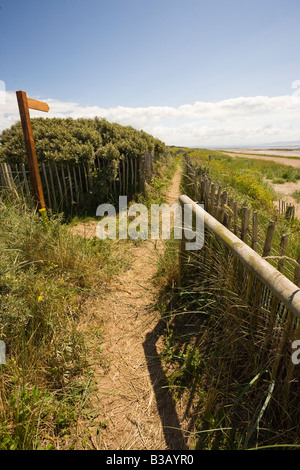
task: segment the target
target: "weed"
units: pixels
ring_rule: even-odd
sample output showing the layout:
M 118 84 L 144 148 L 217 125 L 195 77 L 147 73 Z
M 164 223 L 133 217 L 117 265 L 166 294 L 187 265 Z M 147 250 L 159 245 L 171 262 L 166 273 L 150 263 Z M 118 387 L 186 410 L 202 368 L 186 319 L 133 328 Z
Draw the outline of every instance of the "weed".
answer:
M 84 301 L 102 287 L 100 283 L 105 283 L 122 262 L 110 247 L 110 240 L 86 239 L 72 235 L 59 217 L 50 217 L 46 222 L 29 208 L 18 200 L 0 199 L 0 221 L 2 229 L 0 236 L 0 338 L 6 342 L 7 362 L 1 366 L 0 385 L 1 408 L 0 449 L 30 449 L 55 447 L 58 439 L 77 421 L 81 408 L 81 397 L 87 386 L 85 371 L 88 367 L 85 338 L 78 328 L 78 321 L 84 314 Z

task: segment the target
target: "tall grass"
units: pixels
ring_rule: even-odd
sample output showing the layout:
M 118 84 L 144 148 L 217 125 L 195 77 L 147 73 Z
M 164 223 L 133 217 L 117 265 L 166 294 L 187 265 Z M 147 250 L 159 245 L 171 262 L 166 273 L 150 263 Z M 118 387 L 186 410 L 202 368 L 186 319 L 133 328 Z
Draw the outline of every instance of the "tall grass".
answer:
M 129 265 L 125 240 L 101 240 L 73 235 L 70 228 L 83 220 L 76 218 L 66 226 L 64 216 L 51 216 L 47 219 L 34 213 L 32 203 L 15 194 L 8 194 L 0 198 L 0 340 L 5 341 L 7 350 L 7 363 L 0 366 L 0 449 L 44 449 L 71 448 L 78 444 L 78 439 L 87 439 L 86 432 L 77 437 L 77 424 L 86 411 L 89 400 L 93 395 L 93 366 L 90 362 L 95 360 L 95 342 L 100 356 L 99 339 L 101 326 L 92 324 L 90 328 L 85 328 L 89 299 L 102 293 L 112 275 Z M 145 203 L 162 202 L 177 164 L 170 154 L 166 154 L 154 163 L 153 177 L 140 201 Z M 88 218 L 89 222 L 94 223 L 95 218 Z
M 180 155 L 176 155 L 172 152 L 167 152 L 161 156 L 159 160 L 154 161 L 152 171 L 152 177 L 150 182 L 145 184 L 145 194 L 141 194 L 137 195 L 138 202 L 145 204 L 149 208 L 151 204 L 162 204 L 165 200 L 166 194 L 173 177 L 176 169 L 181 162 L 181 158 Z
M 296 218 L 291 221 L 285 219 L 284 215 L 279 214 L 274 204 L 276 197 L 274 191 L 265 180 L 262 168 L 277 169 L 278 164 L 271 162 L 264 162 L 257 160 L 251 160 L 228 157 L 218 153 L 205 150 L 189 151 L 190 163 L 199 175 L 211 178 L 212 182 L 226 190 L 230 199 L 238 202 L 238 222 L 241 227 L 242 207 L 248 207 L 252 213 L 256 210 L 258 217 L 258 235 L 257 252 L 262 255 L 268 225 L 271 219 L 276 223 L 270 256 L 275 258 L 268 260 L 277 268 L 280 242 L 283 235 L 288 235 L 287 255 L 290 259 L 284 263 L 283 271 L 286 276 L 293 280 L 296 263 L 290 260 L 297 260 L 300 249 L 299 233 L 300 229 L 300 221 Z M 197 196 L 194 190 L 194 186 L 185 171 L 182 182 L 182 191 L 193 199 Z M 292 171 L 296 174 L 300 170 L 279 165 L 279 168 L 283 167 L 287 171 Z M 250 227 L 248 235 L 248 244 L 250 244 L 252 215 L 250 215 Z
M 161 290 L 158 306 L 165 321 L 165 348 L 162 355 L 168 375 L 168 386 L 174 397 L 179 402 L 188 426 L 185 430 L 189 438 L 189 446 L 194 449 L 217 449 L 234 450 L 258 448 L 293 448 L 299 445 L 298 385 L 300 376 L 299 366 L 292 364 L 292 343 L 299 335 L 299 320 L 282 310 L 273 318 L 267 307 L 257 309 L 246 300 L 245 270 L 229 251 L 207 232 L 203 249 L 196 253 L 190 253 L 188 266 L 180 288 L 178 284 L 178 241 L 171 240 L 166 243 L 166 250 L 160 257 L 156 281 Z M 261 205 L 261 220 L 269 220 L 270 213 L 266 205 Z M 183 177 L 182 191 L 188 195 L 190 181 Z M 282 222 L 281 230 L 289 228 Z
M 77 325 L 84 314 L 84 301 L 92 293 L 100 289 L 122 262 L 113 252 L 110 241 L 88 240 L 73 236 L 61 222 L 60 217 L 50 217 L 47 221 L 35 213 L 19 199 L 11 196 L 0 199 L 0 339 L 6 342 L 7 354 L 6 364 L 0 365 L 0 449 L 22 449 L 55 448 L 68 435 L 70 427 L 75 426 L 86 399 L 87 390 L 91 379 L 86 353 L 86 341 Z
M 275 324 L 266 310 L 252 308 L 244 299 L 244 286 L 241 282 L 241 268 L 221 245 L 212 238 L 202 252 L 191 257 L 183 286 L 174 285 L 172 272 L 178 258 L 177 243 L 170 240 L 166 257 L 161 259 L 157 282 L 161 283 L 162 291 L 159 306 L 166 323 L 164 359 L 168 372 L 168 385 L 174 396 L 181 403 L 188 426 L 187 430 L 190 448 L 210 450 L 214 449 L 237 450 L 264 446 L 299 445 L 298 381 L 300 370 L 291 361 L 291 346 L 293 339 L 297 336 L 295 319 L 280 318 Z M 169 262 L 173 253 L 173 263 Z

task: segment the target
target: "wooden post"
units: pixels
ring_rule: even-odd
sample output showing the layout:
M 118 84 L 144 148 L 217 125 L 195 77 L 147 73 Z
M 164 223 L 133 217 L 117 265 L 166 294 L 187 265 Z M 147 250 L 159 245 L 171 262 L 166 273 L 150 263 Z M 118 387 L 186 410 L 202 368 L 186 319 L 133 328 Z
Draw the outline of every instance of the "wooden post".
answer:
M 12 184 L 9 172 L 8 165 L 7 163 L 3 163 L 3 172 L 7 187 L 11 189 L 12 188 Z
M 122 193 L 124 195 L 126 195 L 126 172 L 124 159 L 122 159 L 122 178 L 123 182 Z M 145 189 L 145 180 L 146 176 L 145 171 L 145 166 L 146 164 L 144 162 L 144 168 L 143 179 L 144 177 L 143 186 L 143 192 Z M 145 157 L 146 159 L 146 156 Z
M 243 207 L 242 210 L 242 218 L 241 235 L 241 239 L 246 243 L 247 243 L 247 239 L 249 224 L 250 211 L 249 210 L 247 207 Z
M 28 182 L 26 173 L 26 169 L 24 163 L 22 163 L 22 170 L 25 186 L 28 197 L 30 195 L 30 191 Z
M 138 167 L 138 162 L 136 157 L 135 159 L 135 163 L 134 161 L 135 166 L 134 177 L 134 183 L 135 191 L 137 191 L 137 183 Z
M 63 208 L 63 193 L 61 183 L 60 181 L 58 169 L 56 163 L 54 163 L 55 171 L 58 184 L 59 191 L 60 195 L 61 201 L 59 205 L 59 207 Z
M 67 170 L 69 182 L 70 193 L 71 197 L 71 208 L 74 203 L 73 192 L 73 185 L 71 175 L 69 164 L 68 162 L 67 164 Z
M 66 175 L 65 177 L 64 167 L 62 163 L 61 168 L 62 178 L 64 189 L 64 195 L 66 203 L 66 207 L 68 204 L 68 192 L 66 184 Z M 79 172 L 80 174 L 80 171 Z
M 271 248 L 273 237 L 275 230 L 275 225 L 276 225 L 274 221 L 270 221 L 268 226 L 267 231 L 265 242 L 263 250 L 262 257 L 265 257 L 270 255 Z
M 275 230 L 275 225 L 276 225 L 274 221 L 270 221 L 268 227 L 262 255 L 263 258 L 269 256 L 270 254 L 273 237 Z M 258 280 L 256 287 L 256 289 L 254 297 L 254 305 L 258 307 L 260 306 L 262 298 L 263 290 L 263 285 L 260 280 L 259 282 Z
M 219 186 L 217 194 L 216 207 L 218 207 L 220 203 L 220 200 L 222 191 L 222 187 L 220 186 Z
M 132 157 L 130 157 L 131 171 L 131 184 L 132 188 L 134 184 L 134 173 L 133 162 Z
M 210 197 L 208 200 L 208 205 L 207 212 L 209 212 L 212 216 L 214 212 L 215 195 L 216 187 L 213 183 L 211 186 L 211 190 Z
M 81 172 L 81 168 L 82 168 L 79 164 L 78 169 L 79 177 L 79 181 L 81 192 L 82 196 L 84 192 L 83 189 L 82 179 Z M 100 161 L 99 163 L 99 172 L 100 170 Z M 98 160 L 99 162 L 99 158 L 98 156 Z
M 234 234 L 237 235 L 238 235 L 238 208 L 237 203 L 235 200 L 233 203 L 233 211 L 234 227 Z
M 51 204 L 50 190 L 49 187 L 48 180 L 47 176 L 46 169 L 44 162 L 42 164 L 43 173 L 46 186 L 48 198 L 48 204 L 50 208 L 51 209 L 52 209 Z
M 49 108 L 47 104 L 27 98 L 26 92 L 20 90 L 16 92 L 24 138 L 28 162 L 31 178 L 34 193 L 34 197 L 37 204 L 38 210 L 45 209 L 45 204 L 40 175 L 38 165 L 30 118 L 29 108 L 37 109 L 48 112 Z
M 11 168 L 10 164 L 7 164 L 8 175 L 11 182 L 11 186 L 14 188 L 16 187 L 15 182 Z
M 79 203 L 79 192 L 78 188 L 77 179 L 76 175 L 75 166 L 73 166 L 73 170 L 74 180 L 75 186 L 76 198 L 76 202 Z
M 285 234 L 281 236 L 280 246 L 279 255 L 280 258 L 278 262 L 278 266 L 277 268 L 279 272 L 283 272 L 284 258 L 284 257 L 286 253 L 288 240 L 288 236 L 289 235 Z
M 182 204 L 180 204 L 181 212 L 182 210 L 181 217 L 181 238 L 179 241 L 179 271 L 178 286 L 182 288 L 183 280 L 186 274 L 187 260 L 187 255 L 185 247 L 186 245 L 186 240 L 184 230 L 184 209 L 186 207 Z
M 277 310 L 280 305 L 280 302 L 276 296 L 273 296 L 271 303 L 270 313 L 269 317 L 268 326 L 268 330 L 265 337 L 265 342 L 266 348 L 271 341 L 273 329 L 276 321 L 276 314 Z M 277 269 L 281 274 L 283 272 L 284 258 L 286 252 L 288 240 L 288 236 L 289 235 L 285 234 L 281 236 L 279 255 L 279 258 Z
M 252 234 L 251 243 L 251 247 L 255 252 L 257 249 L 257 245 L 258 225 L 258 214 L 257 212 L 253 212 L 252 217 Z M 246 298 L 249 303 L 251 303 L 251 297 L 254 281 L 254 275 L 252 271 L 248 272 L 247 289 L 246 294 Z
M 200 197 L 199 195 L 200 199 L 199 202 L 202 203 L 204 203 L 205 187 L 205 183 L 203 179 L 201 179 L 200 186 Z
M 227 205 L 228 199 L 228 195 L 226 191 L 223 191 L 220 197 L 220 211 L 216 214 L 218 214 L 217 219 L 219 221 L 224 225 L 224 219 L 226 219 L 225 221 L 225 225 L 227 225 L 227 218 L 224 216 L 226 215 L 225 210 L 225 205 Z
M 93 179 L 92 170 L 90 164 L 91 163 L 87 163 L 87 167 L 88 177 L 90 192 L 92 189 L 93 183 Z
M 21 191 L 23 196 L 24 196 L 23 187 L 21 183 L 19 172 L 19 169 L 17 164 L 15 164 L 16 176 L 18 182 L 18 186 L 20 190 Z
M 85 179 L 86 189 L 86 193 L 90 192 L 89 191 L 89 186 L 88 181 L 87 172 L 85 164 L 83 164 L 83 167 Z M 73 197 L 71 194 L 71 202 Z M 68 172 L 69 174 L 69 169 Z
M 255 210 L 252 215 L 252 234 L 251 247 L 255 252 L 257 248 L 257 244 L 258 226 L 258 214 Z
M 294 273 L 294 284 L 300 287 L 300 257 L 300 253 L 299 251 L 297 258 L 297 264 Z

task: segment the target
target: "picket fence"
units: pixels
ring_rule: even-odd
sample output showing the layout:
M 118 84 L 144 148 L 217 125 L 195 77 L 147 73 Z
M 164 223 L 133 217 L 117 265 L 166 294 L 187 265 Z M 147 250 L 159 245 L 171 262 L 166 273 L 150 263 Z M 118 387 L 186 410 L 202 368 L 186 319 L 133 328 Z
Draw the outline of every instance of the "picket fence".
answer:
M 66 162 L 46 162 L 40 163 L 39 168 L 46 206 L 54 212 L 67 211 L 83 205 L 92 195 L 97 203 L 119 195 L 125 195 L 129 197 L 138 192 L 145 193 L 145 186 L 151 179 L 155 156 L 147 152 L 143 157 L 137 158 L 126 157 L 118 162 L 116 170 L 116 176 L 112 177 L 113 170 L 112 163 L 100 158 L 96 158 L 93 164 L 86 163 L 74 164 Z M 0 163 L 0 188 L 14 190 L 23 196 L 32 198 L 33 194 L 29 169 L 24 163 L 18 164 Z

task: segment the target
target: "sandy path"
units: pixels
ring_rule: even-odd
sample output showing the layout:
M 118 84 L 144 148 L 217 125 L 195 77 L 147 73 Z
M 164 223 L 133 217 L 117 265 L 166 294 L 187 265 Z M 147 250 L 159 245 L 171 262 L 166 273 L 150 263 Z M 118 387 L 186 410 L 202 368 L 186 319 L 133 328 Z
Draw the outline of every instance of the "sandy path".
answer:
M 233 149 L 226 148 L 228 149 L 223 149 L 220 151 L 228 152 L 246 154 L 251 154 L 276 156 L 289 157 L 300 157 L 300 150 L 299 148 L 281 149 L 248 149 L 239 149 L 237 148 Z
M 131 450 L 150 449 L 154 450 L 175 449 L 186 449 L 185 438 L 180 430 L 172 429 L 182 427 L 173 400 L 164 386 L 166 382 L 165 372 L 159 359 L 159 354 L 162 349 L 162 333 L 165 326 L 155 306 L 157 295 L 152 279 L 157 269 L 157 252 L 162 249 L 162 243 L 149 240 L 136 244 L 132 243 L 129 249 L 133 262 L 130 269 L 119 275 L 110 287 L 110 291 L 100 302 L 94 313 L 102 323 L 104 333 L 101 345 L 103 352 L 103 366 L 96 367 L 95 377 L 97 384 L 97 392 L 93 408 L 99 410 L 99 420 L 108 424 L 91 438 L 95 448 L 107 450 Z M 178 200 L 181 173 L 178 169 L 174 177 L 167 201 L 170 205 Z
M 239 157 L 251 159 L 256 159 L 263 160 L 272 161 L 275 163 L 287 165 L 297 168 L 300 168 L 300 158 L 298 159 L 291 159 L 283 157 L 274 157 L 274 158 L 257 154 L 258 155 L 251 155 L 240 153 L 234 153 L 222 151 L 225 154 L 232 157 Z
M 272 181 L 268 181 L 273 187 L 278 196 L 278 200 L 283 200 L 287 203 L 295 206 L 295 216 L 300 219 L 300 204 L 296 201 L 292 195 L 294 191 L 300 191 L 300 180 L 296 183 L 289 182 L 282 184 L 273 184 Z M 263 156 L 258 154 L 254 155 L 250 155 L 242 153 L 234 153 L 222 151 L 222 153 L 232 157 L 238 157 L 271 161 L 277 163 L 291 166 L 295 168 L 300 168 L 300 159 L 292 159 L 281 157 L 271 158 L 273 157 Z M 278 201 L 274 204 L 278 207 Z M 274 155 L 276 154 L 274 151 Z
M 298 201 L 293 197 L 293 193 L 296 191 L 300 191 L 300 181 L 295 182 L 297 183 L 289 182 L 282 184 L 273 184 L 270 180 L 269 182 L 273 187 L 278 196 L 278 200 L 283 201 L 294 206 L 295 208 L 295 216 L 300 219 L 300 205 Z M 278 208 L 278 201 L 276 201 L 276 205 Z

